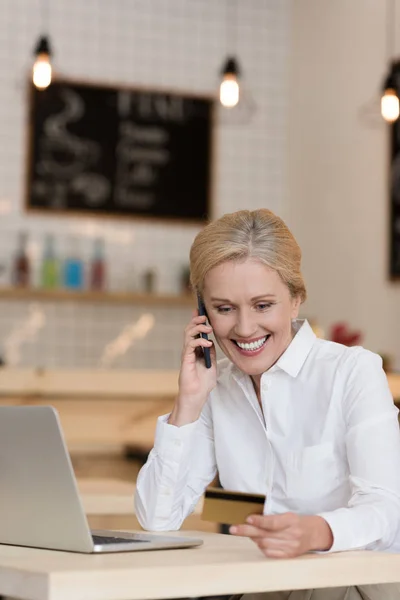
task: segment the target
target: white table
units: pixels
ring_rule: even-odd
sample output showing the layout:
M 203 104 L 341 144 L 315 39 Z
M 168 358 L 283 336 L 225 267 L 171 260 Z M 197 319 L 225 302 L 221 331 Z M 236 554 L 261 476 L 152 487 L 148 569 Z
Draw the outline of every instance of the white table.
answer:
M 391 554 L 361 551 L 330 554 L 310 555 L 288 560 L 276 560 L 266 559 L 249 539 L 203 532 L 181 532 L 177 535 L 190 535 L 204 538 L 204 545 L 199 548 L 100 555 L 87 555 L 5 546 L 0 546 L 0 594 L 27 600 L 138 600 L 188 597 L 324 587 L 346 586 L 361 584 L 396 582 L 400 580 L 400 554 Z

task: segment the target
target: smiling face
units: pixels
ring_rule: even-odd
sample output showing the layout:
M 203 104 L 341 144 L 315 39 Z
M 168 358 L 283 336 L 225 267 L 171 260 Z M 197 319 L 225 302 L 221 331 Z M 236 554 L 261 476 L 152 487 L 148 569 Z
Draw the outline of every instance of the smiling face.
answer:
M 256 379 L 276 362 L 286 349 L 292 340 L 291 320 L 298 317 L 300 299 L 291 296 L 288 288 L 275 270 L 269 268 L 257 260 L 248 259 L 243 262 L 229 261 L 211 269 L 207 274 L 204 281 L 204 300 L 210 322 L 216 339 L 223 352 L 240 370 Z

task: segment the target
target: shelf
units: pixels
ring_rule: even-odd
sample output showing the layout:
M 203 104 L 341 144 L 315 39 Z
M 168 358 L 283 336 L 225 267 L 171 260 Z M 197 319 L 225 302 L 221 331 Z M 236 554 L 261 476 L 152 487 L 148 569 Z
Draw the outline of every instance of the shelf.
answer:
M 0 288 L 0 300 L 40 301 L 47 302 L 61 302 L 65 301 L 73 302 L 94 303 L 125 304 L 168 306 L 194 306 L 194 301 L 193 297 L 190 293 L 178 295 L 166 294 L 165 295 L 144 293 L 126 292 L 71 291 L 62 289 L 60 290 L 48 290 L 36 288 L 27 288 L 29 289 L 8 287 L 6 288 Z

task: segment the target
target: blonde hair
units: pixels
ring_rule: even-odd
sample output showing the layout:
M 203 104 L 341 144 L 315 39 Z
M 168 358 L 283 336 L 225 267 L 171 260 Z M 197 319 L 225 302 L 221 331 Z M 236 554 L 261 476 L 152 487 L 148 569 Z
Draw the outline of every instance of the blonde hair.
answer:
M 305 302 L 307 294 L 301 271 L 301 251 L 294 237 L 282 219 L 267 209 L 258 209 L 253 211 L 243 210 L 228 214 L 210 223 L 196 236 L 190 251 L 190 262 L 191 284 L 195 291 L 202 294 L 206 274 L 213 268 L 227 261 L 243 261 L 249 258 L 255 259 L 276 271 L 288 288 L 292 297 L 300 297 L 301 302 Z

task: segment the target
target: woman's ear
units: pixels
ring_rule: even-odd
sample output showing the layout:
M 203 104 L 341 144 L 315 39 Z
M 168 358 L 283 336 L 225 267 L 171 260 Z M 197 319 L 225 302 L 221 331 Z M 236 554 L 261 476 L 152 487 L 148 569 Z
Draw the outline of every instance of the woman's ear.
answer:
M 292 305 L 291 318 L 293 319 L 297 319 L 299 312 L 301 303 L 301 299 L 299 295 L 294 298 L 292 298 Z

